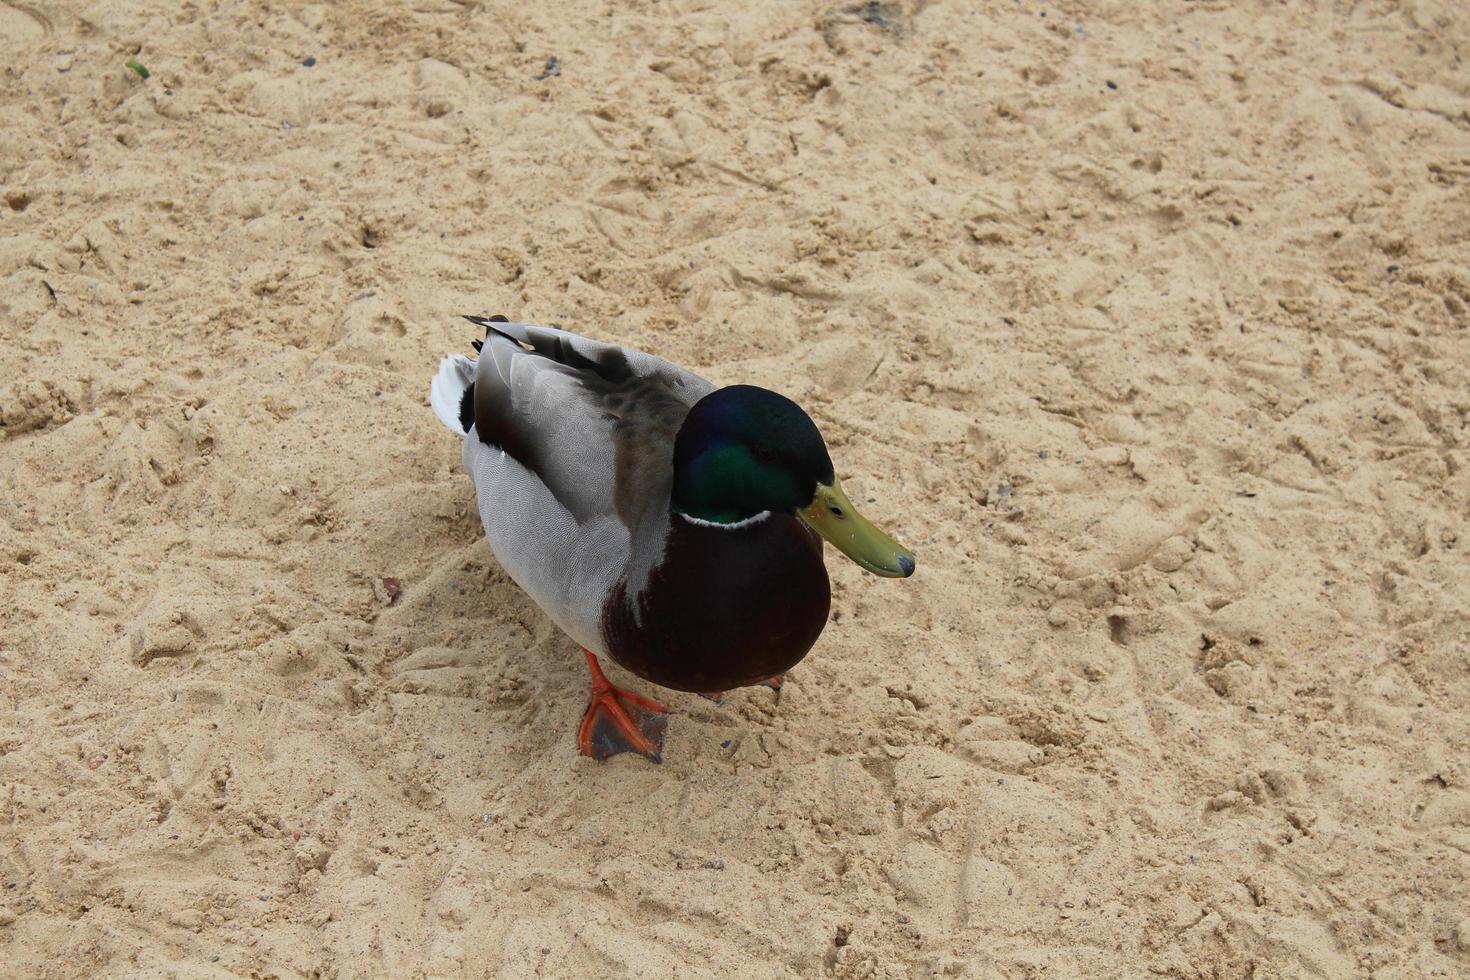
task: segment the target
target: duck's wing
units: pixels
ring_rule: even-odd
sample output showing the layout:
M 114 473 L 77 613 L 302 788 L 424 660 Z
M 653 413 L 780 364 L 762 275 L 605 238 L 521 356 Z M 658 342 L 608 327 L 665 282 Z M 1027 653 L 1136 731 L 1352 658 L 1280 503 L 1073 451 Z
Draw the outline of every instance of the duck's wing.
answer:
M 691 406 L 715 387 L 707 380 L 666 360 L 634 349 L 602 343 L 556 328 L 476 317 L 467 318 L 486 330 L 474 382 L 473 411 L 476 437 L 517 460 L 580 523 L 612 513 L 631 529 L 639 522 L 646 507 L 661 495 L 665 503 L 672 474 L 672 451 L 675 434 Z
M 478 506 L 488 543 L 502 567 L 572 638 L 595 653 L 607 653 L 601 626 L 604 602 L 621 580 L 633 596 L 640 593 L 667 540 L 673 441 L 690 407 L 715 387 L 699 376 L 641 351 L 604 344 L 549 327 L 471 318 L 487 330 L 471 384 L 460 390 L 460 404 L 473 422 L 465 437 L 463 459 L 476 487 Z M 453 382 L 459 368 L 446 368 Z

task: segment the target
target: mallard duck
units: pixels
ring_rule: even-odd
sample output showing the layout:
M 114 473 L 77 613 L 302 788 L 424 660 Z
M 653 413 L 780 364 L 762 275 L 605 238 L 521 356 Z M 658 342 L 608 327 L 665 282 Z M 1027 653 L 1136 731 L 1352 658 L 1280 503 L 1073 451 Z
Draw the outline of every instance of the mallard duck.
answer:
M 463 439 L 463 463 L 474 483 L 485 535 L 504 571 L 584 650 L 593 690 L 577 739 L 582 753 L 599 759 L 629 750 L 659 762 L 668 715 L 662 704 L 610 684 L 597 659 L 604 655 L 646 681 L 676 690 L 711 695 L 741 686 L 775 682 L 809 652 L 829 618 L 830 592 L 821 539 L 879 577 L 907 577 L 915 571 L 914 555 L 860 515 L 838 481 L 818 427 L 796 403 L 773 391 L 745 384 L 719 388 L 692 372 L 642 351 L 595 341 L 560 329 L 471 316 L 486 336 L 473 344 L 479 356 L 446 355 L 431 383 L 431 405 L 444 424 Z

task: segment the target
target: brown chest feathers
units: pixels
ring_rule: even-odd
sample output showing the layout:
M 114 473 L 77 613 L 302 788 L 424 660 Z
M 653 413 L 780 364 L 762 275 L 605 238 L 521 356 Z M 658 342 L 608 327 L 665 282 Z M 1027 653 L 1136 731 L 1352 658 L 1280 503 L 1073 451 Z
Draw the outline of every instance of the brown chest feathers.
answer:
M 671 689 L 707 693 L 753 684 L 787 671 L 806 655 L 824 628 L 830 608 L 830 586 L 823 562 L 821 538 L 789 514 L 777 514 L 737 531 L 699 525 L 674 515 L 663 561 L 654 568 L 641 595 L 629 596 L 626 581 L 620 582 L 603 605 L 602 630 L 612 659 L 641 677 Z M 635 618 L 633 602 L 641 606 Z

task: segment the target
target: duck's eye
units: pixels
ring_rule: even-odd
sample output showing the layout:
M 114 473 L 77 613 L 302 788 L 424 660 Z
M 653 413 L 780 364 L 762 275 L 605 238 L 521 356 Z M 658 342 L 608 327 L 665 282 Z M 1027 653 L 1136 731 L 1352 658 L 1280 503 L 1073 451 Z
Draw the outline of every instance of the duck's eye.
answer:
M 829 511 L 835 518 L 843 518 L 845 515 L 843 510 L 839 506 L 833 505 L 829 505 Z

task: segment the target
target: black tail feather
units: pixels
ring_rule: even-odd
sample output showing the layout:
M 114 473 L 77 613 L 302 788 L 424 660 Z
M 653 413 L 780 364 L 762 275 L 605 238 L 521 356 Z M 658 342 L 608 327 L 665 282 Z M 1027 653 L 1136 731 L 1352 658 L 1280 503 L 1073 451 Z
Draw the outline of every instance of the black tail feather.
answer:
M 462 394 L 459 410 L 459 419 L 463 432 L 468 433 L 475 423 L 475 408 L 474 395 L 475 387 L 472 382 Z
M 459 420 L 463 429 L 467 433 L 475 423 L 475 411 L 474 386 L 472 382 L 465 390 L 462 396 L 459 411 Z M 501 315 L 495 315 L 487 318 L 465 314 L 464 318 L 477 325 L 485 328 L 487 337 L 492 328 L 489 324 L 509 322 L 508 317 Z M 475 340 L 470 343 L 477 353 L 481 353 L 483 346 L 483 340 Z

